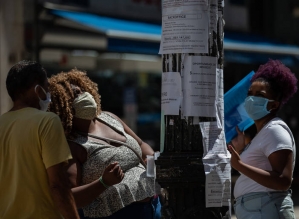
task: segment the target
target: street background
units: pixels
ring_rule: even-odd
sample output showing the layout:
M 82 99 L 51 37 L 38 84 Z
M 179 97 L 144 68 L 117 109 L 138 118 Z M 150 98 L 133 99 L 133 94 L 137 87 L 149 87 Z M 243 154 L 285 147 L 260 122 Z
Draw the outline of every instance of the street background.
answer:
M 10 67 L 19 60 L 28 59 L 39 61 L 47 70 L 48 76 L 76 67 L 85 71 L 98 84 L 103 103 L 102 108 L 118 115 L 143 139 L 155 149 L 159 149 L 160 141 L 161 106 L 161 80 L 162 62 L 161 57 L 158 53 L 160 43 L 162 10 L 161 6 L 162 0 L 16 0 L 6 1 L 0 0 L 0 114 L 6 112 L 11 105 L 5 86 L 5 78 Z M 279 59 L 290 68 L 299 77 L 299 0 L 224 0 L 224 94 L 250 72 L 257 69 L 260 64 L 267 62 L 269 58 L 274 59 Z M 297 143 L 299 139 L 299 109 L 298 98 L 298 92 L 284 108 L 280 115 L 290 127 Z
M 88 76 L 99 85 L 99 92 L 103 101 L 102 109 L 118 115 L 146 142 L 156 150 L 160 150 L 161 108 L 161 82 L 162 62 L 161 57 L 158 53 L 160 45 L 162 1 L 157 0 L 10 0 L 0 0 L 0 114 L 5 113 L 12 105 L 6 91 L 5 81 L 7 73 L 13 64 L 24 59 L 39 61 L 45 67 L 49 76 L 75 67 L 87 71 Z M 299 0 L 225 0 L 224 13 L 224 94 L 250 72 L 257 69 L 259 65 L 264 63 L 270 59 L 279 59 L 299 77 Z M 299 144 L 299 92 L 283 108 L 279 116 L 288 124 L 292 131 L 296 142 Z M 299 195 L 299 166 L 297 161 L 294 174 L 293 197 L 298 219 Z

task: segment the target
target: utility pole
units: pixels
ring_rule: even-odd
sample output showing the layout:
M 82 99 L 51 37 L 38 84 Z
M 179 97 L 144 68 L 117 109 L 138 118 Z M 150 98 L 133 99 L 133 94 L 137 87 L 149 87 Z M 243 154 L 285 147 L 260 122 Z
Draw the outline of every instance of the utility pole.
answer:
M 203 145 L 203 139 L 200 127 L 199 122 L 216 121 L 216 117 L 183 116 L 181 105 L 178 115 L 162 115 L 161 128 L 161 155 L 156 161 L 156 171 L 157 175 L 156 180 L 164 190 L 162 202 L 162 218 L 173 219 L 195 219 L 202 218 L 211 219 L 230 218 L 230 216 L 225 216 L 230 210 L 228 206 L 214 207 L 206 207 L 206 196 L 205 191 L 206 179 L 204 165 L 202 160 L 204 152 Z M 163 74 L 166 72 L 180 72 L 182 79 L 184 76 L 184 68 L 188 67 L 184 62 L 185 56 L 201 56 L 216 57 L 217 69 L 223 70 L 223 13 L 224 1 L 220 0 L 204 0 L 200 1 L 192 1 L 203 4 L 206 11 L 209 17 L 203 25 L 203 29 L 208 28 L 208 38 L 206 46 L 208 47 L 205 53 L 166 53 L 163 49 L 162 41 L 166 30 L 174 33 L 171 39 L 175 38 L 175 29 L 180 25 L 169 22 L 162 21 L 162 36 L 160 50 L 163 61 Z M 166 0 L 162 2 L 162 19 L 166 19 L 177 18 L 178 16 L 171 16 L 166 12 L 171 6 L 174 12 L 184 7 L 192 8 L 191 2 L 188 6 L 184 5 L 186 1 L 173 1 L 177 3 L 170 3 Z M 181 13 L 182 18 L 193 18 L 194 14 L 186 14 Z M 220 91 L 223 96 L 223 84 Z M 172 25 L 172 27 L 166 27 L 166 25 Z M 222 106 L 223 110 L 223 101 Z

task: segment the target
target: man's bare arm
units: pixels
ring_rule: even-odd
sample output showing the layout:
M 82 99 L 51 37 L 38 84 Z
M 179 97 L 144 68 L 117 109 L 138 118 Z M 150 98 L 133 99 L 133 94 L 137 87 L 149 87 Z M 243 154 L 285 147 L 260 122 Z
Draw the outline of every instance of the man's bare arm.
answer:
M 60 163 L 52 166 L 47 169 L 47 171 L 49 182 L 51 194 L 55 205 L 56 205 L 62 216 L 66 219 L 79 219 L 79 217 L 77 211 L 75 202 L 71 191 L 70 184 L 67 177 L 66 171 L 66 162 L 62 163 Z

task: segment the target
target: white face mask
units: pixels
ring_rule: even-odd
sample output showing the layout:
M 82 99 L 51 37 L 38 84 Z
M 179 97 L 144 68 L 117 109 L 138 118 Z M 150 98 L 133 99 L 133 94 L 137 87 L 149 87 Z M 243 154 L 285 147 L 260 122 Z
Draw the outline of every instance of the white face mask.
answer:
M 45 91 L 40 85 L 37 85 L 35 87 L 35 91 L 39 99 L 40 110 L 45 111 L 47 111 L 49 105 L 51 101 L 50 93 Z M 39 96 L 36 91 L 36 88 L 39 86 L 40 86 L 43 91 L 44 92 L 46 96 L 46 100 L 42 100 Z

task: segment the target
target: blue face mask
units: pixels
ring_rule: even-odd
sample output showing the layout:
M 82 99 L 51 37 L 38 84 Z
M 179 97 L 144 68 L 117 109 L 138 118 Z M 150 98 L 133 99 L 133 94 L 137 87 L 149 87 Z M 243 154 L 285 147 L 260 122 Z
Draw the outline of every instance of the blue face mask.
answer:
M 254 119 L 252 120 L 257 120 L 262 118 L 270 113 L 271 112 L 267 110 L 267 106 L 268 102 L 272 102 L 275 100 L 270 100 L 266 98 L 254 96 L 248 96 L 245 100 L 244 107 L 246 111 L 250 118 Z

